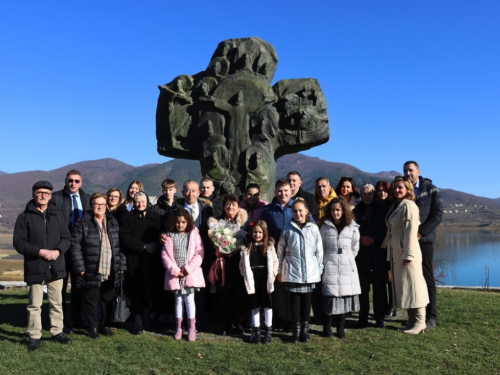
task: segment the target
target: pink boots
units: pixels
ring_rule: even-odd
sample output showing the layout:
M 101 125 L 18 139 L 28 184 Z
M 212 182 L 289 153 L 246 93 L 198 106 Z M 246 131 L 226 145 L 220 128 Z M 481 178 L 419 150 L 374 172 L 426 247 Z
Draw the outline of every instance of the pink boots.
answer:
M 176 318 L 176 322 L 177 326 L 176 331 L 174 336 L 174 340 L 181 340 L 182 336 L 182 322 L 183 318 L 182 317 L 180 318 Z
M 194 318 L 192 319 L 188 319 L 189 328 L 188 331 L 188 341 L 196 341 L 196 319 Z
M 196 341 L 196 319 L 194 318 L 192 319 L 188 319 L 188 326 L 189 324 L 188 333 L 188 341 Z M 174 337 L 174 340 L 181 340 L 183 331 L 182 330 L 182 322 L 183 318 L 176 318 L 176 324 L 177 326 Z

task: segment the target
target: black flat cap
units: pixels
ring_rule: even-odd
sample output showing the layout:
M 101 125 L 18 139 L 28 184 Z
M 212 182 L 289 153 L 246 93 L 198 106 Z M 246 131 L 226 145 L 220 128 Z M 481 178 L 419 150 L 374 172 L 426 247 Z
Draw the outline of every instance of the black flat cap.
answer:
M 41 188 L 45 188 L 50 190 L 51 191 L 53 190 L 53 186 L 50 182 L 42 180 L 37 182 L 33 185 L 32 191 L 35 191 Z

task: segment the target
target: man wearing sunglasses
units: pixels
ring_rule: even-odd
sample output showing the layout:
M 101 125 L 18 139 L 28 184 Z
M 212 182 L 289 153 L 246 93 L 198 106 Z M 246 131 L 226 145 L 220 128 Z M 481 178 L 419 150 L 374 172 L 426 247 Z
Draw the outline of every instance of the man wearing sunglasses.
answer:
M 51 201 L 56 204 L 57 208 L 61 211 L 68 224 L 70 232 L 72 232 L 77 220 L 84 215 L 85 212 L 90 209 L 89 200 L 91 195 L 85 193 L 81 188 L 82 182 L 82 174 L 77 170 L 71 170 L 66 174 L 65 185 L 63 189 L 53 193 Z M 71 296 L 71 311 L 68 313 L 65 301 L 68 281 L 68 276 L 63 281 L 62 293 L 65 324 L 65 333 L 71 333 L 74 325 L 84 327 L 82 316 L 83 306 L 83 295 L 81 291 L 72 287 Z M 74 272 L 71 260 L 71 256 L 69 252 L 65 253 L 66 269 L 71 276 L 71 281 L 76 280 L 77 274 Z

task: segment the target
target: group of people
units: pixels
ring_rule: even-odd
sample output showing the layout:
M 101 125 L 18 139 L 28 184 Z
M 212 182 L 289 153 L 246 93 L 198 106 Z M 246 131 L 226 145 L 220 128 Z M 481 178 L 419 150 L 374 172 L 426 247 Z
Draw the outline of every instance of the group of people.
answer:
M 430 180 L 421 178 L 417 162 L 410 161 L 404 164 L 404 177 L 397 177 L 391 182 L 365 183 L 359 190 L 352 178 L 342 177 L 334 190 L 326 177 L 316 179 L 315 194 L 303 191 L 300 173 L 293 171 L 275 182 L 275 196 L 270 203 L 261 199 L 259 185 L 250 183 L 242 197 L 232 194 L 221 197 L 216 195 L 213 181 L 208 178 L 183 183 L 182 198 L 176 197 L 175 182 L 167 178 L 161 183 L 162 194 L 153 206 L 140 181 L 132 181 L 124 195 L 118 188 L 112 188 L 105 194 L 95 193 L 90 196 L 81 189 L 82 177 L 78 170 L 68 171 L 63 190 L 52 193 L 53 187 L 49 181 L 39 181 L 32 186 L 33 196 L 17 219 L 14 231 L 14 248 L 24 256 L 25 280 L 29 288 L 28 321 L 29 351 L 36 350 L 40 346 L 43 287 L 47 287 L 51 332 L 54 339 L 63 344 L 72 343 L 68 336 L 76 328 L 85 327 L 94 340 L 100 335 L 113 336 L 112 309 L 117 290 L 123 287 L 130 306 L 129 328 L 132 334 L 142 334 L 145 324 L 161 324 L 173 313 L 175 321 L 174 339 L 180 340 L 186 327 L 189 341 L 196 341 L 196 332 L 217 325 L 222 336 L 234 331 L 243 334 L 248 321 L 251 327 L 250 342 L 258 344 L 271 342 L 273 328 L 291 330 L 293 343 L 309 341 L 311 308 L 317 324 L 323 324 L 323 336 L 333 336 L 332 326 L 336 326 L 336 336 L 343 339 L 346 314 L 359 310 L 358 328 L 368 327 L 369 293 L 373 287 L 373 308 L 376 326 L 384 328 L 384 319 L 395 315 L 396 308 L 407 309 L 409 320 L 403 332 L 413 334 L 436 327 L 436 294 L 432 261 L 436 230 L 442 218 L 442 205 L 439 191 Z M 227 234 L 226 244 L 236 242 L 231 236 L 236 232 L 245 234 L 230 253 L 215 240 Z M 65 303 L 69 274 L 71 282 L 70 304 Z

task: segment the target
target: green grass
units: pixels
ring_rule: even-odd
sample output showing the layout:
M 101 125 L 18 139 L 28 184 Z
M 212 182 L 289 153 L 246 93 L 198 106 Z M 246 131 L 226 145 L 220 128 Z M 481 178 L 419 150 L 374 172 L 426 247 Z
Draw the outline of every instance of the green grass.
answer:
M 239 339 L 225 339 L 209 336 L 192 344 L 184 340 L 177 342 L 170 336 L 147 334 L 137 337 L 119 329 L 113 338 L 102 337 L 98 340 L 90 340 L 83 331 L 71 335 L 73 342 L 71 346 L 63 346 L 48 339 L 44 340 L 40 349 L 32 354 L 26 351 L 25 320 L 26 291 L 1 291 L 0 296 L 0 374 L 227 374 L 396 374 L 500 374 L 500 293 L 480 291 L 440 290 L 438 292 L 439 324 L 437 329 L 415 336 L 403 334 L 396 329 L 401 327 L 402 320 L 388 322 L 386 329 L 348 330 L 346 340 L 322 338 L 314 334 L 311 343 L 294 345 L 287 342 L 288 335 L 275 336 L 270 346 L 256 346 L 248 344 Z M 44 337 L 49 337 L 50 333 L 44 330 Z M 44 318 L 45 329 L 48 323 Z

